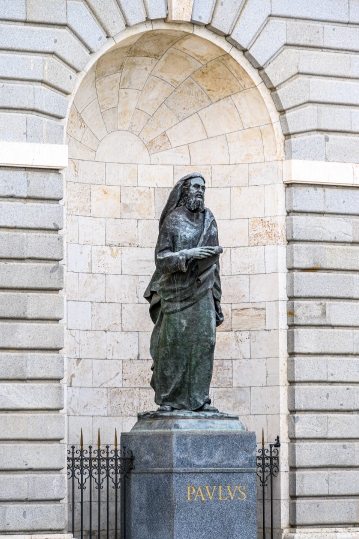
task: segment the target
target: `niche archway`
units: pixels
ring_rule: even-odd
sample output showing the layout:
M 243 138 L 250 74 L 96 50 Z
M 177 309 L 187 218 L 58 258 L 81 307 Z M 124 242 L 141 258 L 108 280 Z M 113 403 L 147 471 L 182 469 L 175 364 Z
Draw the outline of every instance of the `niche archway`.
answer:
M 103 55 L 88 71 L 74 97 L 67 128 L 70 162 L 66 175 L 67 237 L 67 322 L 69 443 L 77 442 L 80 425 L 87 439 L 101 426 L 105 443 L 111 443 L 114 425 L 120 430 L 131 428 L 139 411 L 153 408 L 153 393 L 149 385 L 150 371 L 149 339 L 151 327 L 147 304 L 142 295 L 154 266 L 153 255 L 159 216 L 170 189 L 180 177 L 194 170 L 201 170 L 207 181 L 206 205 L 212 209 L 218 221 L 221 244 L 225 247 L 222 264 L 223 308 L 226 320 L 218 332 L 212 394 L 214 404 L 224 411 L 238 414 L 249 429 L 279 432 L 285 373 L 284 317 L 285 281 L 283 258 L 285 235 L 284 189 L 282 179 L 283 142 L 277 114 L 263 83 L 239 51 L 230 51 L 227 41 L 205 30 L 199 35 L 186 33 L 169 25 L 167 29 L 135 34 Z

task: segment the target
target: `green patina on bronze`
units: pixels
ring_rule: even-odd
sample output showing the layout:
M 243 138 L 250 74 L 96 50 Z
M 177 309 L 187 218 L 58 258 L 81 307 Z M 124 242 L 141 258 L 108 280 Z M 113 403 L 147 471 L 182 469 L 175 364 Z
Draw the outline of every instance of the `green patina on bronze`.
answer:
M 211 211 L 204 207 L 205 180 L 200 174 L 190 174 L 179 181 L 171 192 L 160 219 L 158 239 L 155 252 L 156 270 L 144 295 L 150 303 L 150 315 L 155 325 L 151 339 L 151 355 L 153 359 L 153 373 L 151 385 L 155 391 L 155 402 L 159 405 L 161 410 L 210 410 L 209 388 L 212 376 L 214 353 L 216 338 L 216 327 L 224 321 L 220 305 L 221 289 L 218 255 L 223 251 L 218 244 L 218 233 L 216 221 Z

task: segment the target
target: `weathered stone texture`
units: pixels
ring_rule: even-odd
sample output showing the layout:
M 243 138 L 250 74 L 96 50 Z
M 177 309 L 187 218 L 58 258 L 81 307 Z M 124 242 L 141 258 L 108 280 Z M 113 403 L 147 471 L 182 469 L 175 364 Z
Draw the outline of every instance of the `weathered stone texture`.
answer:
M 127 25 L 132 26 L 136 24 L 145 20 L 146 18 L 146 13 L 144 5 L 142 0 L 118 0 L 123 14 L 126 21 Z
M 334 298 L 357 299 L 359 296 L 359 276 L 353 273 L 338 273 L 334 272 L 320 273 L 319 268 L 312 268 L 312 271 L 306 272 L 294 272 L 288 275 L 287 286 L 288 296 L 292 298 L 296 297 L 301 298 Z
M 194 0 L 192 14 L 192 21 L 197 24 L 204 25 L 208 24 L 212 18 L 213 12 L 216 2 L 215 0 Z
M 232 29 L 240 11 L 244 4 L 243 0 L 223 0 L 220 2 L 216 2 L 211 22 L 209 27 L 220 34 L 226 35 L 231 34 Z
M 52 264 L 30 263 L 22 264 L 14 262 L 0 262 L 0 288 L 3 289 L 9 288 L 22 289 L 40 289 L 61 290 L 63 287 L 63 267 L 58 264 L 50 263 Z
M 287 218 L 287 238 L 289 242 L 294 239 L 298 241 L 336 242 L 345 243 L 359 242 L 359 218 L 329 216 L 331 217 L 322 217 L 318 215 L 295 215 Z
M 5 504 L 0 507 L 0 531 L 5 532 L 9 530 L 24 532 L 28 532 L 40 530 L 60 531 L 64 530 L 66 524 L 64 508 L 62 504 L 59 503 L 55 504 L 29 504 L 9 505 Z
M 327 415 L 323 412 L 316 414 L 313 412 L 304 414 L 300 413 L 290 416 L 289 429 L 290 436 L 294 438 L 311 439 L 323 438 L 324 439 L 336 439 L 341 438 L 356 439 L 357 435 L 357 428 L 358 418 L 357 414 L 350 413 L 333 413 L 328 411 Z M 345 473 L 341 469 L 338 473 Z
M 289 359 L 288 364 L 288 381 L 293 382 L 359 382 L 359 365 L 356 359 L 343 356 L 323 356 L 319 357 L 315 356 L 297 356 Z
M 106 32 L 107 36 L 113 36 L 117 34 L 123 30 L 126 26 L 118 4 L 115 0 L 88 0 L 88 4 L 97 17 L 103 28 Z
M 2 344 L 2 348 L 7 349 L 53 349 L 59 349 L 63 348 L 64 342 L 64 329 L 63 325 L 55 324 L 39 324 L 41 323 L 32 324 L 9 322 L 0 322 L 0 336 Z
M 64 311 L 63 306 L 63 299 L 61 296 L 53 294 L 38 294 L 11 293 L 0 293 L 0 318 L 8 318 L 37 319 L 60 320 L 63 318 Z
M 315 245 L 312 243 L 304 245 L 296 244 L 289 247 L 287 253 L 287 259 L 288 269 L 296 268 L 297 269 L 305 269 L 314 271 L 323 270 L 357 271 L 359 268 L 359 250 L 358 246 L 352 245 L 345 246 L 341 245 Z
M 23 228 L 58 230 L 63 228 L 63 208 L 60 206 L 52 204 L 23 204 L 15 202 L 2 202 L 0 205 L 0 227 L 7 228 Z
M 84 3 L 70 0 L 67 0 L 67 22 L 69 26 L 80 38 L 86 45 L 91 52 L 95 52 L 106 42 L 106 38 L 102 28 L 97 23 Z
M 347 525 L 355 520 L 356 508 L 356 501 L 352 499 L 350 500 L 327 500 L 321 499 L 323 500 L 299 500 L 296 504 L 292 504 L 290 508 L 290 518 L 296 521 L 299 526 L 305 526 L 334 527 L 338 525 Z
M 154 20 L 164 18 L 167 16 L 167 0 L 143 0 L 147 15 L 147 19 Z
M 64 252 L 63 237 L 59 235 L 31 234 L 25 234 L 25 258 L 48 260 L 55 260 L 57 261 L 62 260 Z M 18 258 L 14 252 L 10 258 Z
M 29 412 L 7 414 L 5 413 L 0 414 L 0 424 L 1 430 L 0 439 L 8 441 L 15 440 L 24 440 L 28 441 L 35 440 L 41 441 L 42 440 L 48 441 L 49 440 L 58 441 L 62 439 L 64 431 L 66 418 L 64 414 L 44 413 L 33 413 Z
M 31 22 L 49 23 L 66 24 L 66 0 L 26 0 L 26 21 Z
M 38 171 L 14 168 L 2 168 L 0 171 L 0 196 L 6 198 L 20 198 L 41 199 L 60 200 L 63 196 L 63 177 L 60 173 Z
M 250 45 L 269 16 L 271 12 L 271 4 L 270 0 L 248 0 L 244 5 L 239 18 L 235 25 L 231 34 L 227 39 L 237 47 L 244 50 L 248 49 Z
M 26 21 L 26 0 L 14 0 L 10 5 L 5 1 L 0 2 L 0 13 L 1 19 L 7 20 L 11 20 Z
M 0 353 L 0 378 L 4 380 L 29 380 L 33 379 L 40 380 L 61 380 L 64 375 L 64 367 L 63 356 L 57 354 L 27 353 L 28 352 L 16 353 L 11 352 L 5 353 Z
M 17 444 L 4 444 L 0 445 L 0 455 L 1 459 L 0 466 L 0 471 L 24 470 L 28 471 L 37 470 L 60 470 L 64 467 L 66 455 L 66 446 L 63 444 L 32 443 L 26 444 L 15 443 Z
M 0 500 L 15 501 L 26 499 L 30 501 L 41 500 L 61 500 L 65 497 L 66 487 L 66 477 L 57 475 L 38 475 L 18 476 L 9 474 L 2 478 L 4 488 L 0 494 Z

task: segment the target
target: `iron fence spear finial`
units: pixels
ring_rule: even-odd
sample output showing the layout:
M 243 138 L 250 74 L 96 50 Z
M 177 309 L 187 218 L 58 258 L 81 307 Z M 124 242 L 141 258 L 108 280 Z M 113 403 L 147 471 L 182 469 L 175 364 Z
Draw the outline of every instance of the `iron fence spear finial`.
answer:
M 83 431 L 81 427 L 80 440 L 80 448 L 82 452 L 83 450 Z
M 264 435 L 264 428 L 262 428 L 262 448 L 263 450 L 265 446 Z
M 116 451 L 118 447 L 117 434 L 117 430 L 115 427 L 115 431 L 114 442 L 115 449 Z
M 100 432 L 100 427 L 98 430 L 98 450 L 100 450 L 101 443 Z

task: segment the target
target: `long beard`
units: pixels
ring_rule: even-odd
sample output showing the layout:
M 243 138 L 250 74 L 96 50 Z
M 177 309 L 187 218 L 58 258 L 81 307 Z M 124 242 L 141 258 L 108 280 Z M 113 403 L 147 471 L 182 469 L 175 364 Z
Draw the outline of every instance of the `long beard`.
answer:
M 195 195 L 188 195 L 185 205 L 188 210 L 194 212 L 202 212 L 204 209 L 204 199 L 202 198 L 198 198 L 197 199 Z

